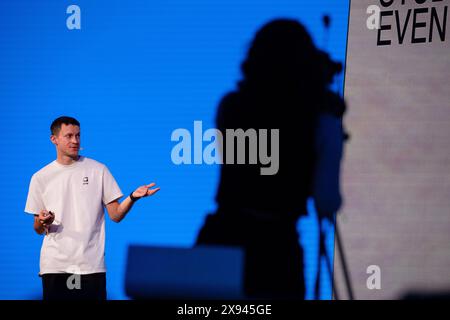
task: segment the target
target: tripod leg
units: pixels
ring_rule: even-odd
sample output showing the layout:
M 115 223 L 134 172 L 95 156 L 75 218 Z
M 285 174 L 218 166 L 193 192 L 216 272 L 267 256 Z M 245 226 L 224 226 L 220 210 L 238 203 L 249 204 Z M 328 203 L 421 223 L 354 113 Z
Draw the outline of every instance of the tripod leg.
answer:
M 337 291 L 336 289 L 336 285 L 334 280 L 332 263 L 330 258 L 326 249 L 325 239 L 325 235 L 322 229 L 322 220 L 319 220 L 319 225 L 320 231 L 319 229 L 320 235 L 320 258 L 322 255 L 325 260 L 328 271 L 329 276 L 332 283 L 332 289 L 334 296 L 334 300 L 339 300 L 339 296 Z M 319 257 L 319 262 L 320 264 L 321 260 Z
M 322 249 L 322 239 L 321 229 L 320 231 L 321 226 L 320 219 L 319 221 L 319 249 L 317 263 L 317 270 L 315 286 L 315 300 L 319 300 L 320 298 L 320 284 L 321 266 L 321 259 L 323 254 Z
M 339 251 L 340 261 L 342 265 L 344 276 L 349 297 L 350 300 L 354 300 L 354 296 L 352 286 L 351 284 L 349 270 L 346 261 L 341 239 L 338 227 L 336 222 L 335 227 L 335 238 L 337 243 L 338 251 Z

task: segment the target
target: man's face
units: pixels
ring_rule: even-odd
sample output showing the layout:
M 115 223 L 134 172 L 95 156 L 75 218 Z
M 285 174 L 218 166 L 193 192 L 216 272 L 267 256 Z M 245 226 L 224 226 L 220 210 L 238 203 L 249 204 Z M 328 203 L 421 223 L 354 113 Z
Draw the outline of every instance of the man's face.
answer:
M 51 136 L 51 140 L 56 146 L 58 154 L 63 156 L 67 156 L 76 159 L 78 156 L 80 145 L 80 127 L 75 125 L 70 125 L 62 124 L 61 128 L 58 134 Z

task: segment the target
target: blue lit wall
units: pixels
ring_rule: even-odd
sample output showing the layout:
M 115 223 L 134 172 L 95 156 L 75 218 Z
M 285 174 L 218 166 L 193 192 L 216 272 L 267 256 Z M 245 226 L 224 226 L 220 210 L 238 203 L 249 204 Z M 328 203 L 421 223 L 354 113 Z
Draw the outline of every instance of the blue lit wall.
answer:
M 192 245 L 205 214 L 216 208 L 213 200 L 218 180 L 219 167 L 204 165 L 178 166 L 172 164 L 170 154 L 174 143 L 169 140 L 175 128 L 192 128 L 194 120 L 202 120 L 204 128 L 214 127 L 213 121 L 218 101 L 224 93 L 233 88 L 240 76 L 239 65 L 255 32 L 262 24 L 275 17 L 291 17 L 300 19 L 309 29 L 318 46 L 322 47 L 325 41 L 321 17 L 327 12 L 333 19 L 327 48 L 335 59 L 344 61 L 348 18 L 348 1 L 324 0 L 305 1 L 297 0 L 248 1 L 236 0 L 216 1 L 120 0 L 58 0 L 1 0 L 0 5 L 0 150 L 0 191 L 2 195 L 2 231 L 0 235 L 0 299 L 35 299 L 41 296 L 41 282 L 38 276 L 39 254 L 42 238 L 33 232 L 32 217 L 23 213 L 31 174 L 55 159 L 55 150 L 49 139 L 49 126 L 52 120 L 61 115 L 72 115 L 82 123 L 82 154 L 107 164 L 126 195 L 141 184 L 156 181 L 161 188 L 157 196 L 138 203 L 126 219 L 120 224 L 108 222 L 106 252 L 108 272 L 108 294 L 111 299 L 124 299 L 124 273 L 126 247 L 131 243 L 185 246 Z M 299 223 L 306 250 L 307 298 L 311 298 L 316 266 L 317 227 L 313 214 Z M 68 30 L 66 26 L 66 9 L 72 3 L 81 7 L 81 30 Z M 330 298 L 330 280 L 324 275 L 322 298 Z M 333 234 L 329 229 L 328 246 L 332 250 Z

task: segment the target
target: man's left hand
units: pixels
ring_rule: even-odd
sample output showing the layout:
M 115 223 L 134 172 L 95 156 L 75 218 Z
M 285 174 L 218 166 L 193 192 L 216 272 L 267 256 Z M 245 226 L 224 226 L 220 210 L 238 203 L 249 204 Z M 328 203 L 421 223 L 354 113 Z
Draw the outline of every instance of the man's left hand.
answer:
M 133 197 L 140 198 L 141 198 L 153 195 L 154 194 L 160 190 L 160 188 L 159 187 L 151 189 L 153 187 L 157 184 L 154 183 L 151 183 L 147 185 L 141 186 L 134 191 L 133 193 Z

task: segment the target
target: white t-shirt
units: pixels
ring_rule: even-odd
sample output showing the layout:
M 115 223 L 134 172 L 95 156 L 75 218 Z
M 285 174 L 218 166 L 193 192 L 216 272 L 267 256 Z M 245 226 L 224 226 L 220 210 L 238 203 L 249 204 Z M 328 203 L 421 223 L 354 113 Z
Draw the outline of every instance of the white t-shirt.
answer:
M 87 274 L 101 272 L 106 272 L 104 257 L 105 247 L 105 219 L 103 206 L 123 196 L 121 191 L 114 178 L 106 166 L 94 160 L 80 156 L 78 161 L 70 165 L 62 165 L 55 160 L 34 174 L 31 179 L 25 210 L 26 213 L 37 214 L 43 209 L 51 211 L 55 214 L 55 219 L 43 241 L 40 259 L 40 275 L 48 273 L 63 273 L 67 272 L 81 274 Z

